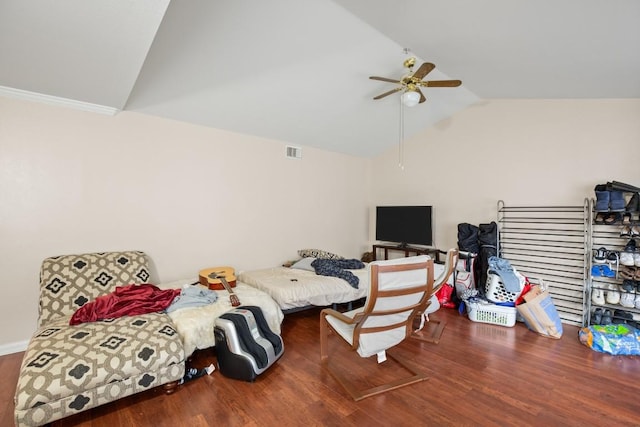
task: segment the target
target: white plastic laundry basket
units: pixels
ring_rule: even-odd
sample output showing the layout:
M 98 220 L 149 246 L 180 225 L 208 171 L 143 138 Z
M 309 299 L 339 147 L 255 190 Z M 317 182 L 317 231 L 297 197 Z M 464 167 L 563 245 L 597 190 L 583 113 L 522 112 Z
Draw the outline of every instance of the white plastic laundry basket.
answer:
M 487 280 L 485 288 L 486 292 L 485 298 L 490 301 L 499 303 L 510 302 L 515 302 L 523 290 L 524 285 L 524 281 L 520 279 L 520 288 L 517 293 L 509 292 L 506 289 L 501 279 L 497 274 L 489 273 L 487 276 Z
M 510 327 L 514 326 L 516 322 L 516 316 L 517 310 L 515 307 L 501 306 L 492 304 L 473 302 L 467 302 L 466 306 L 469 319 L 475 322 L 486 323 Z

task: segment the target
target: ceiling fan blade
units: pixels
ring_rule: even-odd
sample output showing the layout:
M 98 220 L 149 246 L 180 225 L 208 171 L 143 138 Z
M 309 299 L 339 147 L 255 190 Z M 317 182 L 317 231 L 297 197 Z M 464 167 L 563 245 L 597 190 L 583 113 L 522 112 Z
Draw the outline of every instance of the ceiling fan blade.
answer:
M 426 98 L 423 93 L 420 89 L 416 87 L 416 91 L 420 94 L 420 98 L 419 103 L 422 103 L 426 101 Z
M 370 76 L 369 78 L 373 80 L 377 80 L 382 81 L 394 83 L 400 83 L 400 81 L 396 79 L 384 78 L 385 77 Z
M 421 80 L 436 67 L 433 63 L 424 62 L 413 75 L 412 77 L 415 79 Z
M 377 100 L 387 96 L 397 92 L 401 90 L 402 88 L 403 87 L 398 87 L 396 88 L 391 90 L 375 97 L 372 99 Z
M 442 80 L 440 81 L 426 81 L 420 82 L 420 86 L 427 87 L 457 87 L 461 85 L 462 84 L 461 80 Z

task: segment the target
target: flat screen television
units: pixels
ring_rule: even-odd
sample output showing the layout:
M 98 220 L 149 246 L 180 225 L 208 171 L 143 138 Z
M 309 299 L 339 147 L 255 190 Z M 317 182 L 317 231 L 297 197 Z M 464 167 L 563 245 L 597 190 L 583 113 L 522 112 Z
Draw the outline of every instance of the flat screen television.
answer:
M 429 246 L 433 246 L 432 219 L 432 206 L 376 206 L 376 240 L 381 241 L 396 243 L 400 246 L 405 246 L 409 244 L 413 244 Z

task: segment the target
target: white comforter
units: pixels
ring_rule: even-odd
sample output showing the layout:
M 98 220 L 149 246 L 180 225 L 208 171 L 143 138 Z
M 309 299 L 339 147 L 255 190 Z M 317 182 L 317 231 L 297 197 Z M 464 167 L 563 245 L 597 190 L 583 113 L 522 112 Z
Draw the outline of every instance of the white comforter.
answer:
M 266 292 L 275 300 L 282 310 L 285 310 L 313 305 L 318 306 L 326 306 L 335 303 L 346 303 L 366 296 L 369 288 L 369 272 L 367 268 L 355 270 L 349 270 L 359 278 L 359 284 L 357 289 L 353 288 L 349 283 L 341 278 L 317 275 L 314 271 L 283 267 L 272 268 L 242 272 L 238 276 L 238 280 Z
M 370 269 L 366 268 L 354 270 L 349 270 L 359 278 L 358 288 L 354 289 L 349 283 L 342 279 L 335 277 L 317 275 L 314 271 L 284 267 L 277 267 L 265 269 L 240 272 L 238 280 L 263 291 L 269 294 L 283 310 L 305 307 L 310 305 L 325 306 L 335 303 L 346 303 L 367 296 L 369 288 Z M 444 271 L 444 266 L 440 264 L 434 264 L 434 275 L 437 279 Z M 437 310 L 439 303 L 432 306 L 433 311 Z
M 230 302 L 229 295 L 226 290 L 216 291 L 218 295 L 216 302 L 204 306 L 179 309 L 168 313 L 175 325 L 178 332 L 182 339 L 186 356 L 190 355 L 197 349 L 202 349 L 215 346 L 214 329 L 214 323 L 216 318 L 233 308 Z M 250 305 L 260 307 L 271 330 L 277 334 L 281 334 L 281 324 L 284 317 L 280 308 L 276 303 L 267 293 L 238 281 L 233 290 L 237 295 L 242 305 Z M 157 285 L 162 289 L 175 288 L 181 288 L 185 285 L 189 286 L 198 279 L 185 279 Z

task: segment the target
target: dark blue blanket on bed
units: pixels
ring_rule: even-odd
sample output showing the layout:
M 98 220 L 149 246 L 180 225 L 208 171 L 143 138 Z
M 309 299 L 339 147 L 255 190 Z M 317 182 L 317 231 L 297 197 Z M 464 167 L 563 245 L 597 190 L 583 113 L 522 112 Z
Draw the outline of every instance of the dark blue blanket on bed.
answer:
M 358 289 L 359 278 L 346 269 L 361 269 L 365 267 L 364 263 L 356 259 L 316 259 L 310 264 L 318 275 L 338 277 L 345 280 L 354 288 Z

